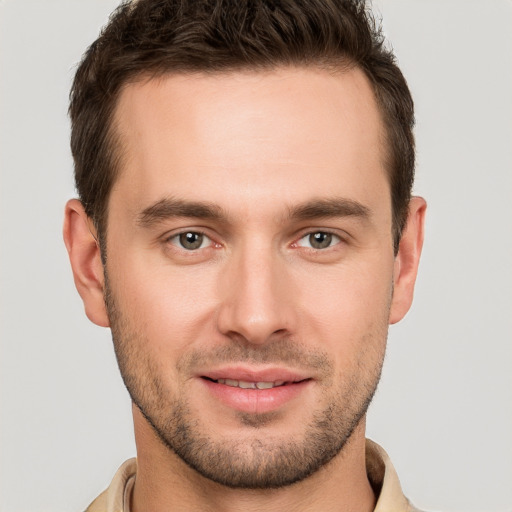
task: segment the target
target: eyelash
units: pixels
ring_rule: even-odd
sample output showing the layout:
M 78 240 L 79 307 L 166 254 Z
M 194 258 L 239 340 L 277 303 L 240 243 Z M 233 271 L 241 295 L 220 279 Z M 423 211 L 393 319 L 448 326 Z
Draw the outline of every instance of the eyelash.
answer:
M 303 247 L 309 250 L 320 251 L 322 252 L 335 246 L 344 241 L 341 236 L 331 231 L 327 230 L 313 230 L 315 231 L 310 231 L 302 235 L 297 241 L 292 244 L 294 246 Z M 329 239 L 329 243 L 326 247 L 320 248 L 311 246 L 311 237 L 315 235 L 326 235 Z M 299 244 L 303 239 L 309 239 L 310 245 L 305 247 Z M 334 241 L 336 243 L 330 243 Z
M 165 242 L 170 244 L 185 252 L 190 253 L 196 252 L 200 249 L 206 249 L 213 246 L 221 247 L 221 245 L 216 243 L 213 239 L 204 232 L 200 230 L 194 230 L 186 230 L 173 234 L 165 239 Z M 314 230 L 306 232 L 299 238 L 291 244 L 291 247 L 301 247 L 309 251 L 315 251 L 323 252 L 345 241 L 340 235 L 331 231 L 323 229 L 324 230 Z M 188 235 L 194 235 L 202 237 L 200 244 L 197 247 L 187 248 L 183 246 L 183 237 Z M 321 248 L 311 246 L 311 237 L 315 235 L 325 235 L 329 238 L 329 245 Z M 300 245 L 300 242 L 305 239 L 309 239 L 309 246 Z M 203 244 L 208 241 L 209 241 L 208 245 Z M 322 243 L 321 239 L 318 243 Z M 190 242 L 193 246 L 193 241 Z
M 204 249 L 212 246 L 213 245 L 219 245 L 214 242 L 210 236 L 200 230 L 185 230 L 178 233 L 173 234 L 167 237 L 165 241 L 177 247 L 181 250 L 191 253 L 195 252 L 199 249 Z M 193 235 L 191 234 L 200 236 L 204 238 L 199 247 L 193 247 L 195 248 L 189 249 L 185 248 L 181 242 L 181 237 L 189 235 Z M 203 246 L 205 239 L 210 242 L 207 246 Z M 176 243 L 173 243 L 173 240 L 176 240 Z

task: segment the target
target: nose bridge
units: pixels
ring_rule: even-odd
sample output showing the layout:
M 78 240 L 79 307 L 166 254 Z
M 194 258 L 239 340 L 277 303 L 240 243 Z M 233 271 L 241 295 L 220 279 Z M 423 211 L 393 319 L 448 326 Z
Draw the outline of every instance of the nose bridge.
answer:
M 282 334 L 291 329 L 293 313 L 287 291 L 287 284 L 284 260 L 268 239 L 250 240 L 234 250 L 223 276 L 223 298 L 221 302 L 218 320 L 219 329 L 225 334 L 242 336 L 247 342 L 255 344 L 264 343 L 269 337 L 278 332 Z

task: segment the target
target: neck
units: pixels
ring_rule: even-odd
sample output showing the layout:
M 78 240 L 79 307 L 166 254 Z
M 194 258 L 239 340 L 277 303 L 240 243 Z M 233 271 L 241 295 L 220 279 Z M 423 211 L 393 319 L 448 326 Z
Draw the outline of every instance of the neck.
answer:
M 365 420 L 361 421 L 342 451 L 325 466 L 305 480 L 289 486 L 277 489 L 250 490 L 229 488 L 214 482 L 202 476 L 187 465 L 169 449 L 163 445 L 138 409 L 134 407 L 135 434 L 137 447 L 137 474 L 131 502 L 131 512 L 141 512 L 148 509 L 157 512 L 171 510 L 178 512 L 190 512 L 198 510 L 212 512 L 229 512 L 242 510 L 249 512 L 265 510 L 269 512 L 287 510 L 299 512 L 339 512 L 357 510 L 363 512 L 369 512 L 373 510 L 376 500 L 366 474 L 365 457 Z

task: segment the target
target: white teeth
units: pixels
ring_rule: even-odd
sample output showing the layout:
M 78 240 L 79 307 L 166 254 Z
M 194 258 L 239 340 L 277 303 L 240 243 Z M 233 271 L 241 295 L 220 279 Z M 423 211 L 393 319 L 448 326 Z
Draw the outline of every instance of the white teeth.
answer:
M 243 389 L 256 389 L 257 385 L 258 384 L 253 382 L 239 381 L 238 384 L 239 387 Z
M 218 379 L 217 381 L 218 383 L 233 387 L 238 387 L 244 389 L 261 389 L 259 390 L 267 389 L 271 389 L 275 387 L 282 386 L 285 381 L 267 382 L 256 382 L 240 381 L 229 379 Z
M 276 386 L 276 383 L 270 382 L 257 382 L 256 385 L 257 389 L 270 389 Z

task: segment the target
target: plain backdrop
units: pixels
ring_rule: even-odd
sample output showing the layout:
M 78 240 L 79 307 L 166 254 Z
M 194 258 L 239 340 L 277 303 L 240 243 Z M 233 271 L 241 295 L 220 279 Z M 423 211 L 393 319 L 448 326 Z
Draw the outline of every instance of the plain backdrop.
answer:
M 368 435 L 385 447 L 396 466 L 406 493 L 421 509 L 450 512 L 510 512 L 512 508 L 512 15 L 511 0 L 382 0 L 375 3 L 416 101 L 418 159 L 416 193 L 426 197 L 429 204 L 426 241 L 414 306 L 404 321 L 390 330 L 389 348 L 381 385 L 368 417 Z M 108 483 L 121 462 L 135 454 L 129 399 L 119 376 L 108 331 L 88 323 L 74 285 L 61 235 L 63 203 L 74 194 L 67 114 L 67 95 L 75 66 L 117 2 L 112 0 L 0 0 L 0 95 L 1 349 L 0 511 L 5 512 L 81 511 Z

